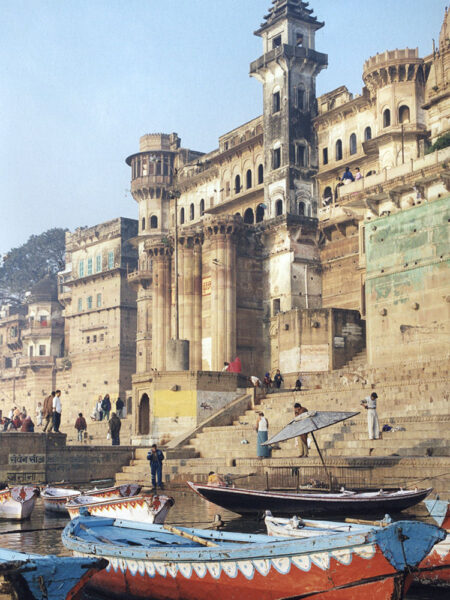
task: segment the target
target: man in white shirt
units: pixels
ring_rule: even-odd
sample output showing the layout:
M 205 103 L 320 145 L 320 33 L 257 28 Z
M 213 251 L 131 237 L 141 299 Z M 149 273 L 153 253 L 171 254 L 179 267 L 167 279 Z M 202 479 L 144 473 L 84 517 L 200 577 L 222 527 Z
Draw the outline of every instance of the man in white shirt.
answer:
M 368 431 L 369 439 L 380 439 L 379 423 L 376 408 L 378 395 L 374 392 L 369 396 L 361 401 L 361 405 L 367 410 L 368 414 Z
M 53 428 L 54 432 L 59 433 L 59 429 L 61 418 L 62 406 L 60 397 L 61 395 L 61 391 L 56 389 L 55 395 L 53 399 L 53 411 L 52 415 L 53 423 Z

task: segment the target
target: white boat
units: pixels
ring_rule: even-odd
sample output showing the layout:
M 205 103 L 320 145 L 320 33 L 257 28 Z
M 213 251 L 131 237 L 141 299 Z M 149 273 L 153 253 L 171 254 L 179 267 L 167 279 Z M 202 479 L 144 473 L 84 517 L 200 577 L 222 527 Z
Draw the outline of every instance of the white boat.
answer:
M 66 504 L 70 499 L 80 495 L 82 493 L 78 490 L 65 488 L 52 487 L 48 486 L 40 493 L 44 503 L 45 511 L 58 513 L 67 514 Z
M 149 523 L 163 524 L 169 510 L 174 503 L 173 498 L 163 495 L 136 496 L 125 498 L 101 498 L 85 495 L 80 495 L 69 500 L 66 505 L 68 511 L 71 519 L 75 518 L 84 513 L 83 509 L 86 509 L 90 515 L 103 517 L 124 519 L 134 521 Z
M 362 524 L 352 524 L 343 522 L 315 520 L 305 520 L 297 516 L 290 518 L 281 518 L 272 516 L 271 512 L 267 510 L 264 519 L 268 535 L 278 537 L 288 537 L 303 538 L 327 535 L 331 533 L 340 533 L 361 532 L 371 528 L 370 526 Z M 383 527 L 393 522 L 387 514 L 383 520 L 378 522 L 378 526 Z
M 47 486 L 41 494 L 44 501 L 45 511 L 67 514 L 66 503 L 74 498 L 82 494 L 79 490 Z M 94 497 L 97 499 L 105 499 L 126 498 L 136 496 L 142 488 L 137 484 L 122 484 L 122 485 L 106 488 L 94 488 L 83 493 L 84 496 Z
M 0 519 L 24 520 L 30 517 L 35 504 L 36 499 L 39 494 L 39 489 L 31 486 L 16 486 L 12 488 L 7 488 L 1 491 L 0 492 Z
M 83 493 L 83 495 L 106 499 L 107 498 L 111 499 L 116 498 L 124 498 L 136 496 L 138 495 L 142 488 L 142 486 L 138 484 L 133 483 L 131 484 L 120 484 L 122 485 L 106 488 L 96 488 L 87 491 Z

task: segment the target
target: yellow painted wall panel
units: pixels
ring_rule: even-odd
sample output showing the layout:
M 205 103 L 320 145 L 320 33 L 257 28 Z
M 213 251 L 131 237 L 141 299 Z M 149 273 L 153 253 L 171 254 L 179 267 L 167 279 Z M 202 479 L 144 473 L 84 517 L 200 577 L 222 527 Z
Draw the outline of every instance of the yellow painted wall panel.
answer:
M 197 417 L 197 391 L 195 390 L 178 391 L 164 390 L 155 390 L 153 402 L 153 415 L 155 418 L 172 417 Z

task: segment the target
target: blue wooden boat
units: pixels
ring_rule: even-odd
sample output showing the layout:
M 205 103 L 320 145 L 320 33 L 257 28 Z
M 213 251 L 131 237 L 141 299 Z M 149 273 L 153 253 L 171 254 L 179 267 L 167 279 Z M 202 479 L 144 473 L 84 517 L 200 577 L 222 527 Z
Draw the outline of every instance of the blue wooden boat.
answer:
M 45 556 L 18 552 L 0 547 L 0 598 L 11 598 L 11 600 L 78 600 L 87 581 L 96 573 L 107 565 L 107 561 L 97 557 L 90 558 L 82 557 Z
M 334 532 L 299 540 L 282 537 L 182 528 L 87 516 L 72 520 L 63 531 L 62 540 L 67 549 L 85 557 L 102 556 L 109 561 L 108 567 L 94 575 L 88 583 L 88 589 L 104 594 L 109 600 L 212 600 L 280 600 L 284 599 L 343 600 L 360 600 L 365 597 L 380 600 L 401 600 L 412 579 L 412 571 L 435 544 L 445 537 L 445 532 L 437 526 L 413 521 L 403 521 L 383 527 L 358 528 L 349 532 Z

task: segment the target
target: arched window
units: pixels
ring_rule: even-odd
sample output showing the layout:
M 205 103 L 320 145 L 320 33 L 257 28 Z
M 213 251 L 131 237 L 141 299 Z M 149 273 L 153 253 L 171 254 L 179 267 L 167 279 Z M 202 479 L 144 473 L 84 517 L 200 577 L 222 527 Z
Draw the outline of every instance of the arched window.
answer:
M 276 216 L 279 216 L 283 214 L 283 202 L 280 198 L 280 200 L 277 200 L 275 206 L 275 210 Z
M 240 175 L 236 175 L 235 180 L 235 194 L 239 194 L 241 189 L 241 184 Z
M 253 224 L 254 222 L 254 214 L 252 209 L 251 208 L 247 208 L 244 214 L 244 223 L 249 224 Z
M 342 151 L 342 142 L 339 138 L 336 143 L 335 150 L 335 157 L 336 161 L 342 160 L 343 156 Z
M 355 133 L 352 133 L 349 140 L 349 145 L 350 153 L 351 155 L 356 154 L 357 150 L 357 138 Z
M 257 223 L 263 221 L 264 217 L 265 210 L 265 206 L 263 204 L 259 204 L 256 210 L 256 221 Z
M 185 211 L 183 206 L 180 210 L 180 224 L 184 224 L 185 220 Z
M 385 109 L 385 110 L 383 113 L 383 127 L 385 128 L 390 126 L 391 124 L 391 116 L 390 111 L 389 109 Z
M 205 203 L 204 199 L 201 199 L 200 204 L 200 216 L 203 216 L 205 211 Z
M 150 220 L 150 225 L 151 229 L 156 229 L 158 226 L 158 220 L 157 216 L 153 215 Z
M 299 87 L 297 90 L 297 107 L 300 111 L 305 109 L 305 90 Z
M 332 192 L 332 188 L 329 186 L 327 186 L 324 190 L 323 195 L 324 203 L 325 205 L 330 203 L 332 200 L 333 195 Z
M 367 141 L 372 139 L 372 136 L 371 127 L 366 127 L 364 133 L 364 140 Z
M 190 205 L 190 219 L 191 221 L 194 220 L 195 212 L 194 205 L 192 202 Z
M 258 184 L 262 184 L 264 180 L 264 169 L 262 164 L 261 163 L 258 167 Z
M 298 207 L 298 212 L 300 216 L 304 216 L 305 214 L 305 203 L 303 202 L 299 202 Z
M 410 121 L 410 110 L 408 106 L 406 105 L 402 105 L 399 109 L 399 122 L 402 123 L 409 123 Z
M 249 168 L 246 173 L 246 188 L 248 189 L 252 187 L 252 172 Z
M 142 230 L 145 230 L 145 224 L 146 226 L 145 217 L 143 217 L 141 222 L 141 226 Z

